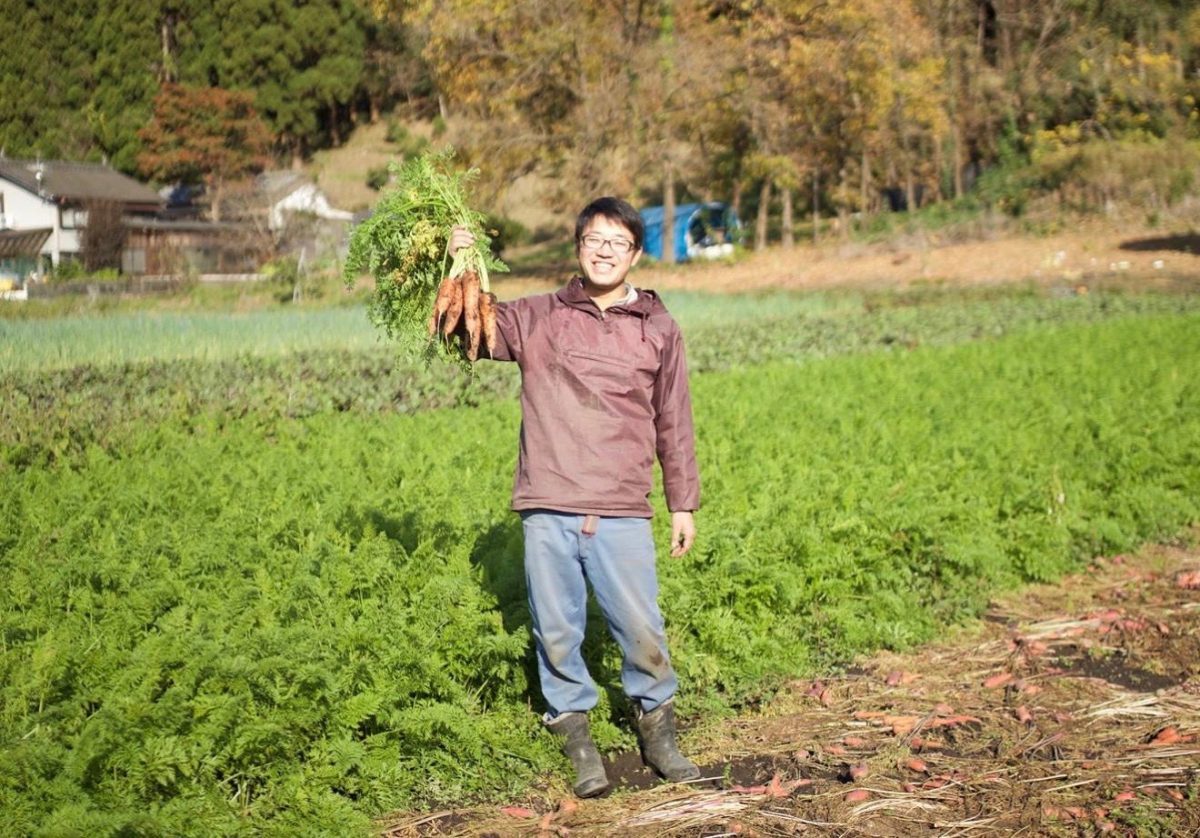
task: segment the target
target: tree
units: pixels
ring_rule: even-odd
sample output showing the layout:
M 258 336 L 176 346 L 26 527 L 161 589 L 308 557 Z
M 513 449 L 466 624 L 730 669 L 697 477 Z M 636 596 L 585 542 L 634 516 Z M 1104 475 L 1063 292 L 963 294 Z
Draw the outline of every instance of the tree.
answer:
M 86 203 L 87 220 L 82 232 L 81 243 L 81 256 L 85 268 L 89 273 L 105 269 L 119 269 L 127 232 L 123 222 L 121 203 L 114 201 L 97 200 Z
M 436 106 L 436 94 L 429 71 L 421 55 L 421 45 L 411 27 L 406 24 L 401 10 L 384 0 L 359 0 L 365 11 L 365 45 L 363 57 L 362 94 L 365 99 L 370 121 L 374 123 L 379 120 L 383 109 L 403 100 L 416 113 L 431 114 Z
M 10 47 L 0 51 L 0 146 L 7 154 L 80 160 L 106 158 L 117 168 L 132 172 L 138 147 L 137 130 L 147 120 L 155 89 L 153 23 L 142 31 L 140 21 L 153 17 L 154 0 L 115 0 L 109 4 L 93 0 L 64 0 L 54 3 L 9 3 L 0 17 L 0 41 Z
M 267 153 L 272 141 L 271 134 L 253 107 L 253 94 L 216 88 L 198 88 L 175 84 L 166 84 L 155 100 L 153 119 L 139 134 L 146 147 L 138 159 L 138 166 L 144 175 L 165 182 L 204 183 L 210 195 L 213 220 L 220 220 L 222 192 L 226 182 L 261 170 L 269 160 Z
M 709 20 L 708 3 L 697 0 L 543 0 L 496 5 L 475 0 L 421 0 L 408 8 L 407 23 L 425 39 L 424 58 L 446 110 L 477 128 L 456 143 L 476 159 L 487 159 L 486 171 L 510 178 L 537 169 L 559 184 L 558 205 L 574 203 L 583 195 L 660 196 L 669 208 L 672 195 L 686 189 L 689 172 L 695 170 L 702 133 L 699 116 L 708 103 L 727 93 L 718 63 L 736 49 L 714 50 L 720 23 Z
M 362 84 L 367 9 L 355 0 L 179 0 L 181 7 L 175 32 L 179 54 L 178 79 L 194 86 L 254 91 L 256 107 L 281 147 L 297 167 L 311 148 L 325 142 L 338 144 Z

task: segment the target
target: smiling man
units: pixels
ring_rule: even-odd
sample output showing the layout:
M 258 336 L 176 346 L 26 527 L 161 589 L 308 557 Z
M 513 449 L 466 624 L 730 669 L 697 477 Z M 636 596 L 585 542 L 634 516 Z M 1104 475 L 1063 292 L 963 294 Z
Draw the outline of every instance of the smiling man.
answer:
M 692 548 L 700 493 L 684 347 L 678 326 L 655 293 L 629 284 L 628 273 L 642 255 L 644 228 L 639 213 L 625 201 L 605 196 L 586 206 L 576 220 L 575 247 L 581 273 L 558 291 L 498 305 L 498 346 L 492 348 L 493 359 L 518 363 L 522 373 L 522 421 L 512 506 L 522 517 L 525 542 L 525 569 L 547 728 L 564 738 L 564 750 L 576 768 L 575 793 L 583 798 L 601 794 L 610 786 L 598 751 L 590 736 L 587 713 L 597 704 L 598 692 L 582 658 L 588 583 L 623 654 L 622 686 L 635 707 L 643 760 L 663 778 L 676 782 L 698 778 L 700 771 L 677 750 L 673 702 L 678 683 L 669 659 L 663 620 L 657 603 L 658 587 L 649 498 L 656 456 L 661 465 L 667 506 L 672 516 L 671 556 L 682 556 Z M 450 253 L 472 242 L 470 234 L 457 227 L 450 238 Z

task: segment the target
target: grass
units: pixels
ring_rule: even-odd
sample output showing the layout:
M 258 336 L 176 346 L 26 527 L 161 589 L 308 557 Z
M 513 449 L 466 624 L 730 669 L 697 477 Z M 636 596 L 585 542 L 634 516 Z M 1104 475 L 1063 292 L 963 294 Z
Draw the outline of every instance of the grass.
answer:
M 1200 303 L 1196 295 L 1102 292 L 1076 298 L 1028 285 L 967 289 L 924 287 L 907 290 L 799 292 L 771 291 L 734 295 L 675 290 L 664 291 L 662 297 L 688 336 L 699 336 L 690 353 L 702 366 L 720 365 L 729 359 L 758 360 L 803 354 L 833 329 L 845 344 L 854 328 L 891 328 L 895 342 L 960 340 L 971 337 L 967 324 L 973 324 L 975 336 L 1008 332 L 1017 325 L 1055 319 L 1095 319 L 1131 312 L 1187 310 Z M 369 322 L 360 297 L 350 295 L 334 308 L 323 304 L 248 306 L 243 296 L 223 298 L 226 303 L 242 303 L 245 311 L 118 309 L 19 319 L 0 319 L 0 373 L 63 370 L 83 366 L 100 369 L 124 364 L 186 360 L 223 361 L 246 357 L 282 357 L 302 352 L 383 350 L 387 345 Z
M 186 312 L 136 312 L 101 315 L 76 315 L 44 320 L 0 321 L 0 371 L 61 369 L 81 365 L 103 366 L 153 360 L 220 360 L 246 355 L 275 356 L 296 352 L 331 349 L 364 350 L 380 346 L 381 337 L 368 321 L 362 307 L 291 310 L 283 309 L 237 313 Z
M 366 283 L 347 291 L 339 275 L 330 273 L 313 273 L 305 278 L 297 301 L 293 282 L 279 280 L 221 283 L 192 283 L 179 292 L 155 294 L 89 296 L 85 294 L 36 299 L 21 302 L 0 300 L 0 323 L 49 320 L 69 316 L 94 317 L 116 314 L 143 313 L 222 312 L 240 313 L 270 309 L 302 310 L 363 305 L 369 292 Z

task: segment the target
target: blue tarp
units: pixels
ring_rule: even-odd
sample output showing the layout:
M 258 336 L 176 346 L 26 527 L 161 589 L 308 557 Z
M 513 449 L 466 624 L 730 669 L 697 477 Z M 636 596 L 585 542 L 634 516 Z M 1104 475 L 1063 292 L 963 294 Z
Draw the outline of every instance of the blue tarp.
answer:
M 677 261 L 684 261 L 708 247 L 737 242 L 740 235 L 740 223 L 731 207 L 721 202 L 680 204 L 675 211 L 674 251 Z M 663 206 L 644 208 L 640 213 L 646 228 L 644 250 L 649 255 L 657 259 L 662 259 L 663 243 Z

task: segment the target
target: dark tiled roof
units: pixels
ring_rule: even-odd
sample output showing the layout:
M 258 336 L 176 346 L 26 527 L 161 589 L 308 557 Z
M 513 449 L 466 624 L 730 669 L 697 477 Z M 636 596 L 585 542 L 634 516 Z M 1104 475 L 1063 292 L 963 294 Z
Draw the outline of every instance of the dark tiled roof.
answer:
M 0 178 L 5 178 L 34 193 L 38 192 L 37 168 L 40 164 L 43 174 L 41 188 L 46 197 L 74 200 L 110 200 L 130 204 L 159 206 L 162 202 L 160 197 L 149 187 L 107 166 L 96 164 L 55 161 L 34 161 L 0 158 Z

